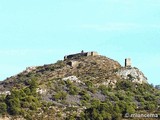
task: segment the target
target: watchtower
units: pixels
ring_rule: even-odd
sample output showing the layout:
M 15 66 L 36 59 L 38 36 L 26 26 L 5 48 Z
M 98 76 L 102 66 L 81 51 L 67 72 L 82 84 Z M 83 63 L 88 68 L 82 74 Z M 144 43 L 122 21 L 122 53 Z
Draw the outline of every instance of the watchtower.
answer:
M 125 61 L 125 67 L 131 67 L 131 59 L 130 58 L 126 58 Z

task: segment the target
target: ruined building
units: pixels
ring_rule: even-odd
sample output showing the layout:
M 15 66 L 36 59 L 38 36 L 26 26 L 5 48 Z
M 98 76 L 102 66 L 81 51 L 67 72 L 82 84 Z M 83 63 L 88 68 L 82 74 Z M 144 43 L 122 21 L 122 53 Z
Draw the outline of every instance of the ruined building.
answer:
M 81 53 L 72 54 L 64 56 L 64 60 L 69 59 L 76 57 L 77 57 L 80 56 L 78 57 L 85 56 L 97 56 L 98 54 L 98 53 L 94 51 L 88 52 L 84 52 L 82 49 Z
M 125 61 L 125 67 L 131 67 L 131 59 L 130 58 L 126 58 Z
M 72 67 L 75 67 L 79 64 L 78 61 L 73 61 L 73 60 L 67 63 L 67 64 Z

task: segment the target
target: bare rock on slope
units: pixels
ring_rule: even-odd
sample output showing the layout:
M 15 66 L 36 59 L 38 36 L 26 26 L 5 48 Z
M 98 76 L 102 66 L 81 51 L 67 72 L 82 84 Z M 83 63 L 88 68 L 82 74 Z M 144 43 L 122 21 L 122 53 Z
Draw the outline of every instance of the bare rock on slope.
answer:
M 143 83 L 147 83 L 147 79 L 144 75 L 139 69 L 134 67 L 135 68 L 131 67 L 124 67 L 120 69 L 119 69 L 117 73 L 117 75 L 123 79 L 128 80 L 126 79 L 133 81 L 131 82 L 136 82 L 142 84 Z

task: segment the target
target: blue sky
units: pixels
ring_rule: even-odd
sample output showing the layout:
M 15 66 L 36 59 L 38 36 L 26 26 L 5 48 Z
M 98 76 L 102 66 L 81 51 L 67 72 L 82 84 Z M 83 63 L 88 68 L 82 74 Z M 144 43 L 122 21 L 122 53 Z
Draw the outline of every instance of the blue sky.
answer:
M 142 71 L 148 79 L 149 83 L 160 84 L 159 79 L 160 57 L 160 0 L 86 0 L 16 0 L 0 0 L 0 59 L 0 80 L 4 80 L 4 79 L 20 72 L 29 66 L 33 66 L 53 63 L 60 59 L 63 59 L 64 55 L 78 52 L 82 50 L 87 51 L 96 51 L 103 55 L 119 61 L 121 65 L 124 65 L 124 59 L 129 56 L 132 60 L 133 66 L 137 67 Z

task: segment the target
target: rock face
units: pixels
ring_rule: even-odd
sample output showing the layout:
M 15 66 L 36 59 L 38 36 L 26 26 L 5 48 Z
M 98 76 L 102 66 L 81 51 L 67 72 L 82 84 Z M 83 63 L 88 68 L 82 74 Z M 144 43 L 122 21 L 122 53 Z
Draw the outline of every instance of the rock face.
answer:
M 123 79 L 130 80 L 133 82 L 136 82 L 142 84 L 143 83 L 147 83 L 147 79 L 144 75 L 139 69 L 131 67 L 126 67 L 119 69 L 117 73 L 116 73 L 119 77 Z
M 63 78 L 61 79 L 65 81 L 70 80 L 72 82 L 81 83 L 80 79 L 79 81 L 78 78 L 75 76 L 70 76 L 68 77 Z

